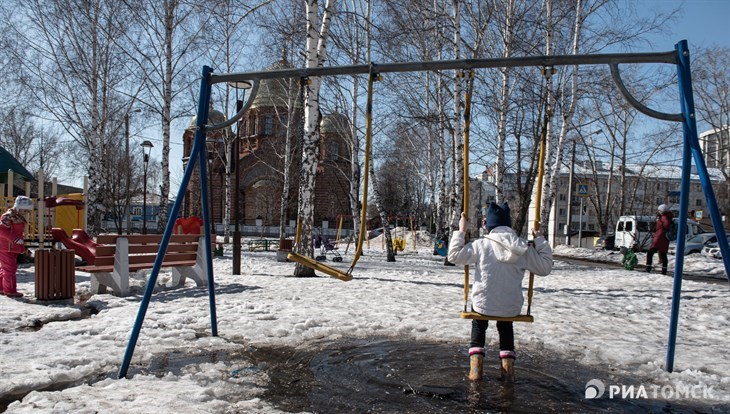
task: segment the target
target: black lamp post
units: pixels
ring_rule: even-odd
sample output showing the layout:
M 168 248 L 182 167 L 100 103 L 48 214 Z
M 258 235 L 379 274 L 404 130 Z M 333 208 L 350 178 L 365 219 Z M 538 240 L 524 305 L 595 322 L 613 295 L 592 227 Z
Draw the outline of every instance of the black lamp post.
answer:
M 239 214 L 239 200 L 240 184 L 239 167 L 241 122 L 238 126 L 234 143 L 232 146 L 232 160 L 234 164 L 234 168 L 233 169 L 235 174 L 233 200 L 234 227 L 233 242 L 233 275 L 241 275 L 241 240 Z M 238 113 L 243 105 L 243 100 L 238 100 L 236 106 Z
M 235 275 L 241 275 L 241 240 L 239 216 L 239 212 L 240 208 L 239 204 L 240 180 L 239 168 L 240 164 L 240 147 L 241 123 L 239 119 L 238 126 L 234 143 L 232 150 L 232 160 L 234 163 L 233 169 L 235 174 L 235 180 L 233 198 L 234 226 L 233 243 L 233 266 L 232 273 Z M 237 100 L 236 109 L 236 113 L 240 112 L 243 106 L 243 100 L 245 97 L 245 90 L 252 87 L 251 82 L 245 81 L 228 82 L 230 87 L 243 90 L 241 99 Z
M 131 222 L 130 205 L 131 191 L 130 187 L 131 179 L 131 171 L 129 147 L 130 136 L 129 127 L 129 114 L 141 112 L 140 108 L 129 110 L 124 116 L 125 136 L 126 171 L 126 194 L 125 221 L 128 235 L 131 231 Z
M 143 182 L 143 221 L 142 234 L 147 234 L 146 211 L 147 205 L 146 201 L 147 193 L 147 175 L 149 160 L 150 153 L 153 145 L 149 140 L 145 140 L 141 145 L 143 148 L 143 171 L 144 175 Z

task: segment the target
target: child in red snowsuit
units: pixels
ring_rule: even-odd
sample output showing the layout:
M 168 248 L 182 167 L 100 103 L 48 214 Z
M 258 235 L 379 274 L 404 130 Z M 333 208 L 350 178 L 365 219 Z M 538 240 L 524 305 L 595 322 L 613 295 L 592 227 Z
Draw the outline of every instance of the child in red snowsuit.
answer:
M 23 196 L 18 196 L 13 207 L 11 208 L 0 217 L 0 294 L 12 297 L 22 297 L 23 293 L 17 292 L 17 282 L 16 278 L 17 264 L 17 256 L 25 251 L 23 235 L 27 221 L 20 213 L 21 210 L 33 210 L 33 203 L 30 198 Z

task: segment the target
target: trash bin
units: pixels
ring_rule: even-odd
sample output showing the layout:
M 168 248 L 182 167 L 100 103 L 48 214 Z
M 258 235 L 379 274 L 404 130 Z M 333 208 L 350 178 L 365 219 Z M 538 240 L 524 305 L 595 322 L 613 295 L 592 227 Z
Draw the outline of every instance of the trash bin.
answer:
M 277 251 L 277 262 L 288 262 L 287 255 L 292 251 L 293 247 L 293 240 L 289 239 L 280 239 L 279 244 L 279 248 Z
M 62 250 L 48 249 L 38 249 L 35 253 L 35 295 L 37 300 L 62 300 L 73 299 L 75 294 L 75 254 L 73 250 L 67 249 Z

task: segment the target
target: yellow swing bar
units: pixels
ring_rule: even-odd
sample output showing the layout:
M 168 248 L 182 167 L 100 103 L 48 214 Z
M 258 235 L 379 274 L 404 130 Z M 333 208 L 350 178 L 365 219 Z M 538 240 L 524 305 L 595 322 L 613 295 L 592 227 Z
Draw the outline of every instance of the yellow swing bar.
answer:
M 355 254 L 348 270 L 345 272 L 317 261 L 312 258 L 293 252 L 288 254 L 288 259 L 346 282 L 352 280 L 352 271 L 361 255 L 363 242 L 365 238 L 367 214 L 367 205 L 368 183 L 371 147 L 372 127 L 372 108 L 373 86 L 374 81 L 379 79 L 379 75 L 375 70 L 375 66 L 372 62 L 369 69 L 366 111 L 366 138 L 364 160 L 364 169 L 362 205 L 359 233 Z M 298 220 L 295 242 L 298 244 L 301 233 L 301 224 Z
M 534 274 L 530 272 L 528 288 L 528 301 L 526 314 L 509 317 L 505 317 L 486 315 L 471 311 L 467 311 L 469 291 L 469 269 L 467 265 L 464 268 L 464 310 L 460 315 L 462 319 L 468 319 L 520 322 L 533 323 L 535 318 L 530 314 L 533 295 L 534 279 Z M 465 121 L 464 134 L 464 201 L 463 205 L 465 217 L 469 217 L 468 210 L 469 190 L 468 182 L 469 150 L 469 136 L 471 101 L 471 91 L 473 83 L 473 70 L 470 71 L 469 87 L 467 88 L 464 117 Z M 539 230 L 539 221 L 541 205 L 543 174 L 544 176 L 544 163 L 546 140 L 546 126 L 548 118 L 551 114 L 546 113 L 545 120 L 541 134 L 541 140 L 539 158 L 537 189 L 535 207 L 535 219 L 532 227 Z

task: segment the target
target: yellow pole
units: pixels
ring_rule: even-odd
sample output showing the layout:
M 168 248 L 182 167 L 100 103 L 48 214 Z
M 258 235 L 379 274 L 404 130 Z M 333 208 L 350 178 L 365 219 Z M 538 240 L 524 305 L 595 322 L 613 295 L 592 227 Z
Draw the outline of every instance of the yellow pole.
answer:
M 547 138 L 547 127 L 549 120 L 552 115 L 551 108 L 547 107 L 541 133 L 541 137 L 539 157 L 538 174 L 535 207 L 535 217 L 533 223 L 533 229 L 538 230 L 540 227 L 540 215 L 544 170 L 546 142 Z M 533 294 L 534 278 L 534 273 L 530 272 L 528 288 L 528 294 L 527 315 L 531 314 L 530 313 Z M 544 72 L 547 78 L 552 74 L 552 68 L 545 68 Z
M 416 229 L 415 229 L 413 217 L 411 215 L 410 219 L 411 229 L 413 235 L 414 247 L 414 251 L 417 251 L 417 238 Z
M 364 169 L 362 207 L 361 212 L 360 233 L 354 258 L 348 273 L 350 273 L 359 259 L 362 251 L 362 245 L 365 238 L 365 225 L 367 218 L 367 205 L 368 183 L 372 135 L 372 107 L 373 83 L 379 76 L 375 71 L 375 65 L 371 62 L 369 71 L 368 82 L 366 112 L 366 138 L 364 160 Z
M 336 234 L 336 240 L 335 242 L 336 246 L 339 246 L 341 229 L 342 229 L 343 219 L 342 215 L 339 215 L 339 222 Z
M 298 244 L 300 240 L 302 228 L 301 220 L 300 222 L 299 217 L 297 220 L 295 238 L 295 244 Z
M 463 144 L 463 178 L 464 182 L 463 207 L 465 218 L 469 219 L 469 138 L 470 122 L 471 100 L 471 90 L 473 86 L 474 71 L 470 69 L 468 85 L 466 91 L 465 98 Z M 469 265 L 464 266 L 464 311 L 467 312 L 469 288 Z M 469 236 L 468 227 L 467 230 L 465 242 L 468 242 Z

